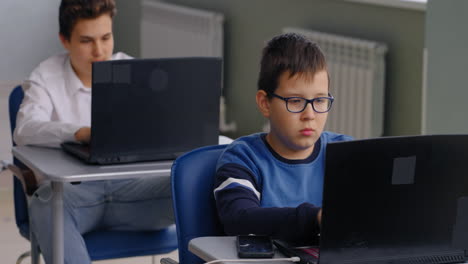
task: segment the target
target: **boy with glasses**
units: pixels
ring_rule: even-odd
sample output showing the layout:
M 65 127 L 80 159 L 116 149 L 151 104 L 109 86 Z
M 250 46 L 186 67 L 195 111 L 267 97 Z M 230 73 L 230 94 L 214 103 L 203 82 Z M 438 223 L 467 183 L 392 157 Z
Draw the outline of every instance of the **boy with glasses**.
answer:
M 328 113 L 334 100 L 329 90 L 329 76 L 324 55 L 316 44 L 298 34 L 290 33 L 272 38 L 263 51 L 256 98 L 258 109 L 270 122 L 270 132 L 255 134 L 239 138 L 229 145 L 218 160 L 214 191 L 219 217 L 226 233 L 230 235 L 240 235 L 251 234 L 266 235 L 292 241 L 310 241 L 318 236 L 321 217 L 321 207 L 325 160 L 325 148 L 327 143 L 352 139 L 351 137 L 330 132 L 323 131 Z

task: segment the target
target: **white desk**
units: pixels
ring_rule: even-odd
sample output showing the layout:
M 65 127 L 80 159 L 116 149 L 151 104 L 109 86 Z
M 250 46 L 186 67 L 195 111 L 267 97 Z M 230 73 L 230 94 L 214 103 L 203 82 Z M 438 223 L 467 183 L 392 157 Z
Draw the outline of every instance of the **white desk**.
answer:
M 67 154 L 60 149 L 38 147 L 26 146 L 21 146 L 12 148 L 13 155 L 31 169 L 35 174 L 44 179 L 51 181 L 53 193 L 52 201 L 53 221 L 52 219 L 53 231 L 53 264 L 62 264 L 64 261 L 64 234 L 63 211 L 63 186 L 65 182 L 73 182 L 103 180 L 120 179 L 142 177 L 169 176 L 173 161 L 149 162 L 102 166 L 98 165 L 88 165 Z
M 210 261 L 218 259 L 238 259 L 236 245 L 236 237 L 232 236 L 220 236 L 216 237 L 200 237 L 192 239 L 189 243 L 188 247 L 189 251 L 202 259 L 206 261 Z M 275 253 L 274 258 L 283 258 L 286 257 L 282 254 L 275 248 Z M 292 264 L 292 261 L 275 261 L 272 263 L 278 264 Z M 268 258 L 264 261 L 254 263 L 258 264 L 264 264 L 271 263 Z M 231 263 L 246 264 L 239 262 L 228 262 Z

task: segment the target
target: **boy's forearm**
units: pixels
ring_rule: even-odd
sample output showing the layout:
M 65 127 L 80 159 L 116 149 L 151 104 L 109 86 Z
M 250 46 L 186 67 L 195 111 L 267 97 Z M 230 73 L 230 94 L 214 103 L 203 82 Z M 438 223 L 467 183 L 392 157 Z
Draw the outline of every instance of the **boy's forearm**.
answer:
M 53 147 L 59 147 L 62 142 L 74 140 L 74 133 L 77 129 L 76 125 L 58 122 L 48 121 L 49 122 L 41 121 L 30 120 L 23 123 L 19 123 L 16 128 L 14 132 L 14 140 L 16 144 L 21 145 L 33 145 Z
M 317 217 L 319 209 L 310 204 L 303 204 L 296 208 L 262 208 L 255 204 L 244 199 L 233 202 L 226 208 L 220 207 L 218 211 L 226 233 L 230 235 L 250 234 L 267 235 L 275 238 L 279 238 L 291 240 L 304 240 L 315 237 L 319 232 Z

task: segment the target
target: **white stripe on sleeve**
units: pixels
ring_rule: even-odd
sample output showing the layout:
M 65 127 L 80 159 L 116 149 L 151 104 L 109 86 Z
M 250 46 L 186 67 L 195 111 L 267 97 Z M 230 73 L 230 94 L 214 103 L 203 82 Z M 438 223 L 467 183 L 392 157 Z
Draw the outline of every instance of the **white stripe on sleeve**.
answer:
M 258 192 L 250 181 L 243 179 L 232 178 L 228 178 L 217 188 L 214 191 L 215 194 L 218 191 L 223 189 L 231 184 L 238 184 L 243 186 L 251 190 L 257 197 L 260 200 L 261 195 L 260 192 Z

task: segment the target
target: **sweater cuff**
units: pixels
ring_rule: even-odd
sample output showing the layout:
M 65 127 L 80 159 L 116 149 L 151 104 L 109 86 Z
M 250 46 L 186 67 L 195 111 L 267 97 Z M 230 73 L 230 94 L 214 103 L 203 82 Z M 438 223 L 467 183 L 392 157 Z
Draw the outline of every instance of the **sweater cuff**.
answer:
M 320 232 L 320 228 L 317 217 L 318 217 L 318 212 L 319 212 L 321 208 L 309 203 L 304 203 L 300 205 L 299 205 L 297 209 L 298 211 L 299 217 L 297 217 L 303 221 L 302 226 L 304 226 L 304 231 L 306 234 L 310 234 L 311 237 L 317 236 Z
M 62 128 L 61 134 L 62 142 L 76 142 L 75 135 L 75 134 L 82 126 L 71 124 L 64 124 L 64 125 Z

